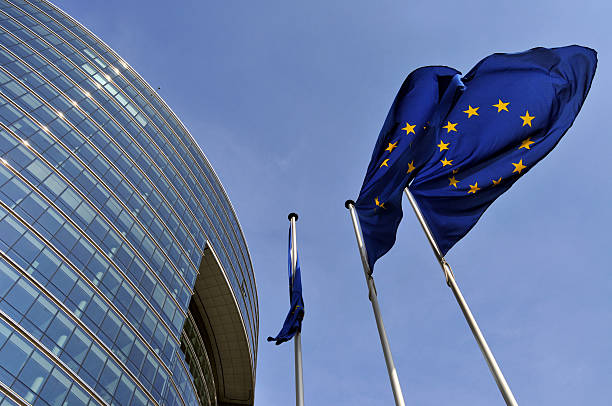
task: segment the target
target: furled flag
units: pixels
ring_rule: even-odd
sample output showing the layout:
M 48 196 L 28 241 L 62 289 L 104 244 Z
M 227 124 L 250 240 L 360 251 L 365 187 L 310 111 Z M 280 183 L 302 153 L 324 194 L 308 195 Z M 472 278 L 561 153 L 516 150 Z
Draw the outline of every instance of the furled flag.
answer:
M 295 336 L 295 334 L 301 331 L 302 322 L 304 317 L 304 304 L 302 294 L 301 275 L 300 271 L 299 256 L 296 259 L 296 263 L 295 276 L 292 275 L 292 265 L 291 256 L 292 248 L 291 227 L 290 225 L 289 234 L 289 253 L 288 257 L 289 267 L 288 265 L 290 296 L 290 309 L 287 315 L 281 330 L 276 337 L 268 337 L 267 341 L 275 341 L 277 345 L 290 340 Z
M 401 205 L 402 190 L 408 185 L 420 208 L 443 255 L 472 228 L 490 204 L 551 151 L 573 123 L 588 93 L 596 69 L 597 59 L 595 50 L 577 46 L 550 49 L 538 48 L 516 54 L 494 54 L 482 60 L 463 79 L 450 68 L 434 67 L 419 69 L 409 75 L 394 102 L 381 132 L 356 205 L 372 270 L 375 261 L 392 247 L 402 214 Z M 420 72 L 444 69 L 453 75 L 453 79 L 432 80 L 432 76 L 415 75 Z M 401 122 L 404 133 L 396 130 Z M 417 91 L 425 87 L 429 92 Z

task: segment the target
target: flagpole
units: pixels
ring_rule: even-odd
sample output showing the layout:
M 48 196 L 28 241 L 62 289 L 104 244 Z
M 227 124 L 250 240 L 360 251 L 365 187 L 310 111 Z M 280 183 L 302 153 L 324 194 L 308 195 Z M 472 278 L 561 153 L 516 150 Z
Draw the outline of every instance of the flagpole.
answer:
M 445 276 L 447 284 L 451 289 L 472 332 L 492 374 L 505 401 L 508 406 L 519 406 L 492 353 L 455 280 L 455 278 L 450 266 L 446 261 L 433 236 L 420 210 L 416 201 L 407 186 L 404 191 L 427 237 L 437 259 L 441 266 Z
M 295 354 L 295 369 L 296 391 L 296 406 L 304 406 L 303 370 L 302 365 L 301 331 L 298 331 L 293 338 Z M 297 266 L 297 247 L 296 226 L 296 222 L 299 216 L 295 213 L 289 213 L 288 218 L 291 224 L 291 261 L 292 281 L 294 280 Z M 291 287 L 290 289 L 290 295 L 291 293 Z
M 345 206 L 350 212 L 364 271 L 369 293 L 369 298 L 371 302 L 376 322 L 386 364 L 393 393 L 396 406 L 404 406 L 405 404 L 399 380 L 392 356 L 390 347 L 381 314 L 377 297 L 377 293 L 367 258 L 367 254 L 364 243 L 360 224 L 356 213 L 355 204 L 352 200 L 347 200 Z

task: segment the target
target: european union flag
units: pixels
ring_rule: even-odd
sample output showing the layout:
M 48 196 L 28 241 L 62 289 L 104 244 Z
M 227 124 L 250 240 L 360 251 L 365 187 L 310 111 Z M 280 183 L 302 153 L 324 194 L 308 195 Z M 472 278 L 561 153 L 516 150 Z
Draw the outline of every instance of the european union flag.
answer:
M 290 225 L 289 236 L 289 251 L 288 260 L 289 264 L 288 268 L 289 276 L 290 300 L 291 306 L 281 330 L 276 337 L 268 337 L 266 341 L 275 341 L 277 345 L 290 340 L 295 336 L 295 334 L 301 331 L 302 322 L 304 317 L 304 304 L 302 294 L 301 275 L 300 271 L 299 256 L 296 259 L 296 264 L 295 277 L 292 277 L 292 271 L 291 254 L 292 248 L 291 227 Z
M 595 50 L 577 46 L 550 49 L 538 48 L 516 54 L 494 54 L 482 60 L 463 79 L 454 69 L 439 67 L 420 68 L 409 75 L 394 102 L 381 132 L 356 206 L 361 223 L 371 269 L 375 261 L 391 248 L 402 215 L 401 204 L 402 190 L 408 185 L 424 216 L 443 255 L 472 228 L 490 204 L 551 151 L 573 123 L 586 97 L 596 69 L 597 59 Z M 445 72 L 454 76 L 449 81 L 447 76 L 425 72 Z M 400 123 L 405 123 L 405 134 L 396 130 Z
M 422 142 L 431 127 L 432 118 L 442 97 L 449 87 L 453 88 L 457 86 L 456 76 L 459 72 L 449 67 L 425 67 L 416 70 L 409 75 L 402 85 L 391 107 L 379 136 L 355 207 L 360 221 L 367 251 L 370 270 L 373 270 L 374 262 L 388 251 L 394 244 L 397 229 L 402 217 L 401 199 L 403 189 L 414 175 L 416 168 L 425 165 L 428 153 L 426 143 Z

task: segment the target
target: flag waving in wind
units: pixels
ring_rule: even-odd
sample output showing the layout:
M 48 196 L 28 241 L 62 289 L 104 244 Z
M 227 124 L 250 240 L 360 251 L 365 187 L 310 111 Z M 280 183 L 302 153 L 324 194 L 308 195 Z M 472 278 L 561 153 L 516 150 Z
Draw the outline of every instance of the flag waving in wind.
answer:
M 277 345 L 290 340 L 301 330 L 302 321 L 304 317 L 304 304 L 302 296 L 302 290 L 300 269 L 299 258 L 296 250 L 296 264 L 295 275 L 292 275 L 292 231 L 290 225 L 289 234 L 289 240 L 288 269 L 289 277 L 290 299 L 290 309 L 287 315 L 281 330 L 276 337 L 268 337 L 267 341 L 275 341 Z
M 402 190 L 408 185 L 423 214 L 443 255 L 473 227 L 489 205 L 550 152 L 573 123 L 588 93 L 597 65 L 596 51 L 578 45 L 552 49 L 538 48 L 516 54 L 494 54 L 482 60 L 464 78 L 451 68 L 439 67 L 420 68 L 408 76 L 392 106 L 377 143 L 356 206 L 362 229 L 371 270 L 375 262 L 394 245 L 397 228 L 402 216 L 401 205 Z
M 369 269 L 373 270 L 374 262 L 383 255 L 393 246 L 397 229 L 402 217 L 401 200 L 403 188 L 413 176 L 416 168 L 424 165 L 428 153 L 435 145 L 432 137 L 426 137 L 441 97 L 449 86 L 456 86 L 452 79 L 460 72 L 448 67 L 425 67 L 416 70 L 409 75 L 402 85 L 392 105 L 379 136 L 363 185 L 355 206 L 360 221 L 368 255 Z

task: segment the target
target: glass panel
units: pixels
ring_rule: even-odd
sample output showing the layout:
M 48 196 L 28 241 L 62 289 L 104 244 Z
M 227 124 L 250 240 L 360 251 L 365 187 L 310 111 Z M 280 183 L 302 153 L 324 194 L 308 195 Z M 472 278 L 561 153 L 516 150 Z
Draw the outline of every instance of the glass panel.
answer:
M 27 318 L 35 324 L 39 328 L 42 330 L 46 329 L 57 312 L 56 307 L 44 297 L 39 297 L 27 314 Z
M 40 396 L 43 399 L 51 405 L 61 405 L 68 391 L 70 385 L 70 381 L 58 371 L 54 370 L 41 391 Z
M 39 391 L 52 369 L 52 364 L 41 355 L 39 353 L 35 352 L 25 365 L 19 376 L 19 378 L 23 383 L 27 385 L 32 392 L 37 393 Z
M 17 334 L 13 333 L 0 351 L 0 364 L 10 373 L 16 376 L 23 366 L 31 353 L 32 349 L 30 345 Z

